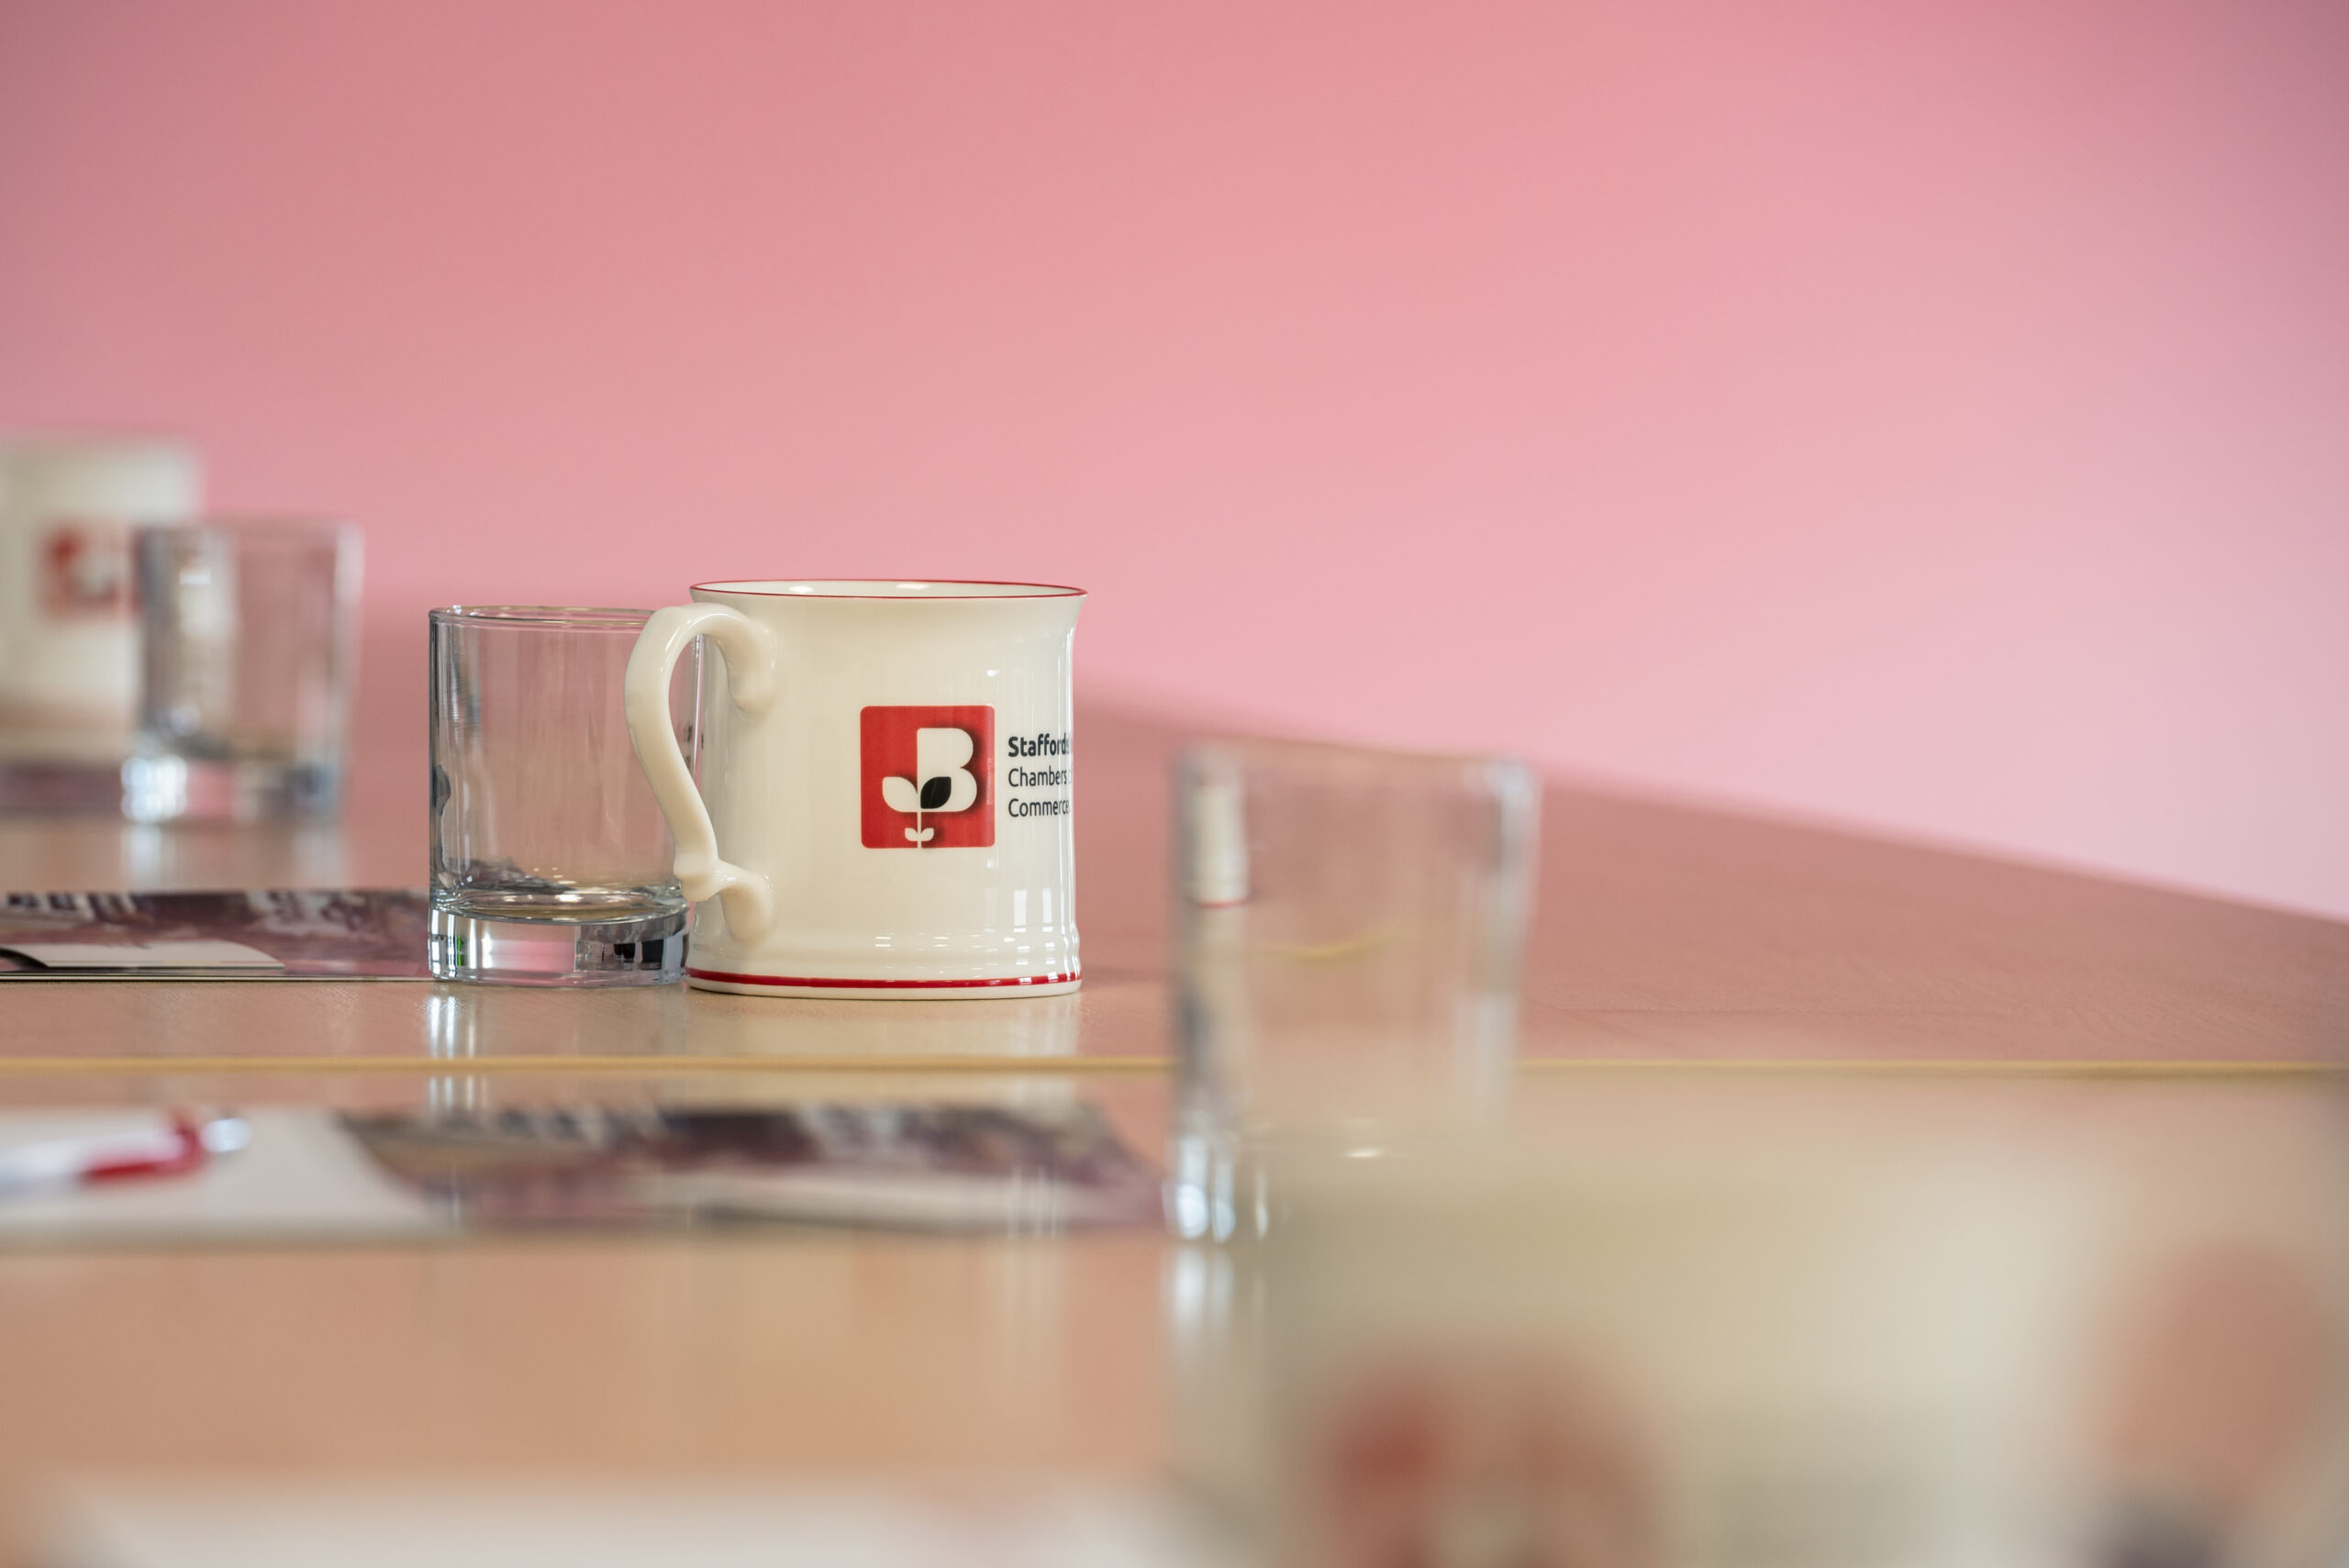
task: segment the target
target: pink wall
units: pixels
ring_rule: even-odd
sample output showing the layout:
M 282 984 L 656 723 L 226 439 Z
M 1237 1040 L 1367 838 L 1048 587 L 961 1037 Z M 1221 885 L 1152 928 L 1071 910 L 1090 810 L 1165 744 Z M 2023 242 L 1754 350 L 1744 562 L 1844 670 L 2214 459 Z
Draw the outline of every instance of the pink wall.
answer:
M 0 9 L 0 424 L 161 424 L 199 437 L 228 503 L 341 508 L 368 524 L 380 615 L 458 597 L 666 601 L 698 576 L 765 573 L 1036 576 L 1094 588 L 1081 656 L 1095 688 L 1389 741 L 1517 746 L 1559 767 L 2349 912 L 2349 6 L 2104 0 L 1324 6 L 1264 4 L 392 4 L 15 0 Z

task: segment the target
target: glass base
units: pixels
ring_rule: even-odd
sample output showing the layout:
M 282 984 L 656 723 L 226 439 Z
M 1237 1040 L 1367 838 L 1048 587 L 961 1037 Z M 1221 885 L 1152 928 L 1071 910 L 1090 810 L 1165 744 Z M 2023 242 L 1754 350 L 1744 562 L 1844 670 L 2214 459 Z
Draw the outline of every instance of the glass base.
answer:
M 123 808 L 124 791 L 120 762 L 77 762 L 0 761 L 0 812 L 64 815 L 118 816 Z
M 597 921 L 494 919 L 436 907 L 430 914 L 428 929 L 428 965 L 435 978 L 494 984 L 557 986 L 654 985 L 684 980 L 690 910 L 681 909 L 632 918 Z
M 214 760 L 152 754 L 133 756 L 120 766 L 120 795 L 122 814 L 135 822 L 255 822 L 332 817 L 340 808 L 340 770 L 334 762 L 270 759 Z

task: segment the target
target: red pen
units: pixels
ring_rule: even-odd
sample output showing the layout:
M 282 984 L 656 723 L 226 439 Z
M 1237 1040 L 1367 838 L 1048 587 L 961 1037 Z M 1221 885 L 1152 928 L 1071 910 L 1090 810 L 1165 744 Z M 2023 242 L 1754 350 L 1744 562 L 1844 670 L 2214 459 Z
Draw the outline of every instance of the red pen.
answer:
M 203 1168 L 212 1157 L 242 1149 L 250 1140 L 250 1126 L 232 1115 L 201 1118 L 174 1112 L 167 1125 L 42 1141 L 0 1149 L 0 1195 L 91 1182 L 188 1173 Z

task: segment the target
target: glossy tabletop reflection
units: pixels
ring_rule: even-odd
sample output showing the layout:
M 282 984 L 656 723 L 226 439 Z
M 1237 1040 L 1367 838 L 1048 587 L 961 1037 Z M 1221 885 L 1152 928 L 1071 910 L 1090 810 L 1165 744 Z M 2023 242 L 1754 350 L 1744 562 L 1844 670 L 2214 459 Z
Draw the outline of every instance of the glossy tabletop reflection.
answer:
M 1150 1479 L 1179 1462 L 1183 1349 L 1198 1331 L 1207 1264 L 1149 1229 L 997 1239 L 797 1230 L 284 1244 L 9 1244 L 0 1254 L 0 1542 L 17 1542 L 51 1477 L 118 1474 L 696 1476 L 974 1467 Z M 2349 928 L 2323 920 L 1683 806 L 1553 787 L 1547 799 L 1515 1104 L 1531 1136 L 1569 1148 L 1698 1148 L 1737 1138 L 1846 1148 L 1858 1166 L 1943 1150 L 2003 1161 L 2268 1251 L 2328 1292 L 2341 1290 L 2344 1149 L 2335 1074 L 2349 1040 Z M 1081 706 L 1080 906 L 1086 981 L 1073 997 L 920 1003 L 796 1001 L 665 990 L 578 992 L 383 983 L 45 982 L 0 989 L 0 1107 L 201 1105 L 345 1110 L 858 1102 L 1095 1106 L 1130 1146 L 1156 1158 L 1168 1129 L 1166 780 L 1181 727 Z M 14 889 L 421 883 L 423 806 L 380 780 L 359 782 L 347 829 L 169 829 L 0 818 L 0 885 Z M 375 757 L 391 778 L 421 779 L 421 757 Z

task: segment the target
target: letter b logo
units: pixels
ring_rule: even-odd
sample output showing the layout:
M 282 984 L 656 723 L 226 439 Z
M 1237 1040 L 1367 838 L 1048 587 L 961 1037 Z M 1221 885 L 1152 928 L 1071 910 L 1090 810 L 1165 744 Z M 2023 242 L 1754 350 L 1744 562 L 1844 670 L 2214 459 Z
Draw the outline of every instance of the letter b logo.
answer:
M 991 787 L 994 715 L 990 706 L 867 706 L 861 713 L 862 843 L 874 849 L 985 847 L 994 844 L 994 805 Z

